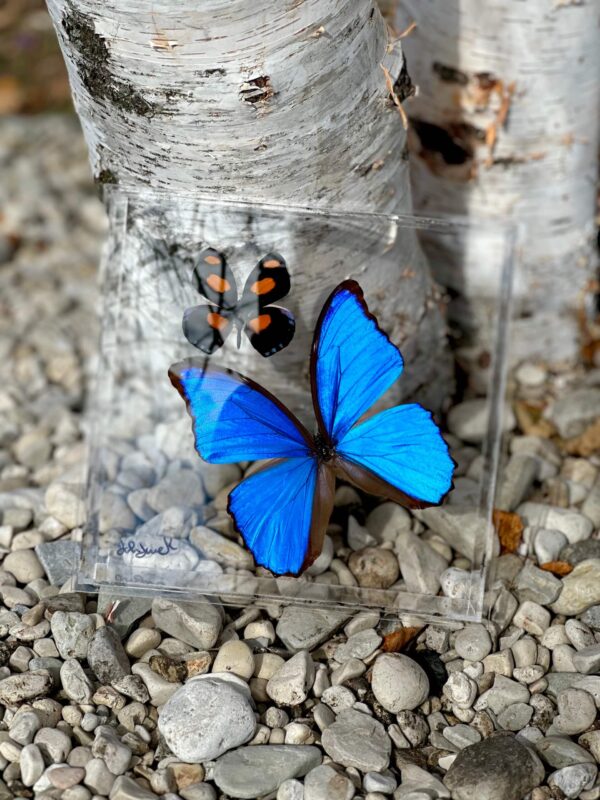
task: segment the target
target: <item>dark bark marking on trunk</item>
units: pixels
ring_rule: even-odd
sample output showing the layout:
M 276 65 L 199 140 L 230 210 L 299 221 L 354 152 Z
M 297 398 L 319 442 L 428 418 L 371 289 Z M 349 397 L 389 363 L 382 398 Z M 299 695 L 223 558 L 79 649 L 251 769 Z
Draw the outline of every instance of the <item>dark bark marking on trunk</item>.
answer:
M 157 110 L 156 105 L 143 97 L 130 83 L 118 79 L 112 74 L 110 53 L 104 38 L 96 32 L 93 20 L 73 7 L 69 7 L 62 20 L 62 26 L 66 36 L 76 52 L 76 65 L 83 83 L 93 98 L 107 100 L 119 110 L 141 116 L 153 116 Z
M 94 182 L 100 186 L 107 185 L 117 185 L 119 181 L 118 180 L 118 176 L 109 168 L 102 168 L 94 177 Z
M 247 103 L 254 104 L 263 103 L 271 99 L 275 93 L 272 86 L 270 76 L 259 76 L 246 81 L 240 88 L 240 96 L 243 101 Z
M 451 66 L 443 64 L 439 62 L 434 62 L 432 66 L 433 71 L 437 74 L 441 81 L 449 83 L 455 83 L 462 86 L 467 86 L 469 79 L 467 74 Z
M 400 73 L 393 86 L 395 94 L 400 102 L 402 102 L 408 98 L 415 95 L 416 91 L 416 88 L 412 81 L 407 68 L 407 62 L 405 57 Z

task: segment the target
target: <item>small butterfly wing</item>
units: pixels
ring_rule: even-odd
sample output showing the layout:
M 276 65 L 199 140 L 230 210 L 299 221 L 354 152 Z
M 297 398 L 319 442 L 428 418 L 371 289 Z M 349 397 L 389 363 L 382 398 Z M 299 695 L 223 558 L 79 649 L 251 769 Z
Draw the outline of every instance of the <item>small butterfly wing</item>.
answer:
M 186 338 L 192 345 L 208 355 L 210 355 L 222 346 L 231 329 L 232 322 L 230 313 L 218 307 L 209 305 L 200 305 L 185 309 L 182 324 L 182 329 Z
M 238 530 L 258 563 L 276 574 L 297 574 L 314 560 L 320 551 L 326 526 L 333 503 L 333 484 L 322 475 L 322 468 L 318 466 L 316 458 L 309 456 L 278 461 L 245 479 L 230 493 L 228 508 Z M 318 549 L 315 543 L 320 541 Z
M 211 303 L 221 309 L 235 309 L 238 300 L 236 282 L 231 270 L 228 265 L 224 254 L 212 248 L 208 248 L 199 253 L 192 277 L 192 282 L 197 291 Z
M 292 313 L 286 309 L 275 306 L 268 306 L 259 313 L 248 318 L 244 327 L 245 332 L 255 350 L 263 356 L 268 357 L 287 347 L 293 338 L 295 331 L 295 319 Z
M 300 422 L 275 398 L 258 384 L 240 374 L 208 364 L 199 359 L 187 359 L 172 366 L 169 371 L 169 378 L 184 399 L 192 419 L 196 450 L 204 460 L 213 463 L 232 463 L 240 461 L 276 458 L 306 458 L 310 451 L 310 436 Z
M 403 360 L 399 351 L 379 327 L 375 318 L 369 312 L 360 287 L 355 281 L 347 280 L 337 287 L 326 302 L 317 324 L 311 356 L 311 380 L 315 413 L 321 434 L 334 446 L 399 377 L 403 368 Z
M 266 306 L 281 300 L 289 293 L 291 284 L 290 276 L 284 258 L 276 253 L 269 253 L 262 258 L 247 278 L 240 303 L 240 309 L 252 314 L 259 312 Z
M 397 406 L 377 414 L 351 429 L 338 444 L 339 470 L 343 476 L 366 491 L 384 496 L 408 506 L 417 507 L 440 504 L 452 486 L 452 478 L 455 464 L 449 454 L 448 447 L 430 413 L 416 403 Z

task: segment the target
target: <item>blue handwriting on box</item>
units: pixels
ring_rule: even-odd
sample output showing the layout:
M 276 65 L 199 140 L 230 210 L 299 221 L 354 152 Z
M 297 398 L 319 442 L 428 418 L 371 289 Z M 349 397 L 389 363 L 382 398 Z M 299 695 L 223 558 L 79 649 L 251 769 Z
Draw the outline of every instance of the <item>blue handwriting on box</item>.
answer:
M 116 553 L 119 556 L 131 554 L 136 558 L 142 558 L 153 555 L 168 555 L 172 552 L 177 552 L 177 548 L 173 543 L 173 539 L 170 537 L 162 536 L 163 544 L 158 546 L 150 546 L 138 540 L 128 539 L 120 539 Z

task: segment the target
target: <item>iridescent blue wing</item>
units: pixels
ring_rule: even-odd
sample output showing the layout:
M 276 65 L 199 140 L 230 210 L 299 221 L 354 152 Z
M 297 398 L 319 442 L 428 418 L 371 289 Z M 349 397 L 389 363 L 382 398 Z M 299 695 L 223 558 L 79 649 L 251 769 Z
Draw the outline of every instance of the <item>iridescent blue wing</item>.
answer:
M 259 564 L 278 574 L 297 574 L 313 560 L 309 555 L 309 544 L 319 516 L 329 517 L 331 504 L 324 513 L 324 506 L 319 501 L 321 480 L 320 475 L 321 471 L 314 456 L 277 461 L 245 479 L 230 493 L 228 508 L 236 527 Z M 324 526 L 321 530 L 321 544 L 324 533 Z
M 335 446 L 359 419 L 400 376 L 403 366 L 402 355 L 379 327 L 375 318 L 369 312 L 360 287 L 355 281 L 349 280 L 339 285 L 327 300 L 317 323 L 311 356 L 311 378 L 314 408 L 321 434 L 330 445 Z
M 213 463 L 227 463 L 274 458 L 301 458 L 309 455 L 311 442 L 308 432 L 292 413 L 264 388 L 245 376 L 209 364 L 207 359 L 191 358 L 173 365 L 169 371 L 170 380 L 185 400 L 192 419 L 196 450 L 204 460 Z
M 421 507 L 440 503 L 452 487 L 452 477 L 455 465 L 449 454 L 448 447 L 430 413 L 416 403 L 394 407 L 378 414 L 351 429 L 339 443 L 337 449 L 339 474 L 366 491 L 383 496 L 412 507 Z

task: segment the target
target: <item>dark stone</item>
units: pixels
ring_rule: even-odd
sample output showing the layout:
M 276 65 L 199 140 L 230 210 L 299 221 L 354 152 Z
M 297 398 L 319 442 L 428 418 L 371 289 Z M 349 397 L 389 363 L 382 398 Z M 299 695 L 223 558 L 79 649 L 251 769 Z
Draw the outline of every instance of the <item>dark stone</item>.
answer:
M 587 609 L 581 616 L 581 621 L 586 624 L 595 631 L 600 631 L 600 605 L 596 605 Z
M 87 657 L 90 668 L 102 684 L 110 684 L 130 673 L 130 666 L 128 657 L 117 634 L 109 626 L 98 628 L 89 644 Z
M 423 669 L 426 673 L 430 684 L 430 692 L 432 695 L 441 696 L 443 686 L 448 681 L 448 674 L 445 666 L 436 652 L 432 650 L 426 649 L 424 650 L 415 650 L 409 653 L 411 658 L 417 662 Z
M 98 597 L 98 612 L 106 618 L 110 613 L 112 627 L 121 639 L 125 638 L 131 627 L 137 620 L 149 613 L 152 605 L 152 599 L 147 597 L 127 597 L 119 595 L 107 588 L 101 586 Z
M 453 800 L 520 800 L 543 782 L 545 773 L 543 765 L 536 754 L 511 734 L 500 733 L 467 747 L 460 752 L 443 779 L 446 786 L 451 790 Z
M 149 664 L 152 670 L 168 681 L 176 683 L 185 681 L 187 677 L 187 667 L 184 663 L 163 655 L 155 655 L 150 657 Z
M 68 612 L 72 612 L 85 613 L 85 595 L 78 593 L 65 593 L 42 599 L 41 602 L 46 611 L 46 616 L 49 617 L 57 611 Z
M 593 558 L 600 558 L 600 540 L 594 539 L 582 541 L 566 545 L 560 553 L 559 560 L 564 561 L 574 566 L 582 561 Z

